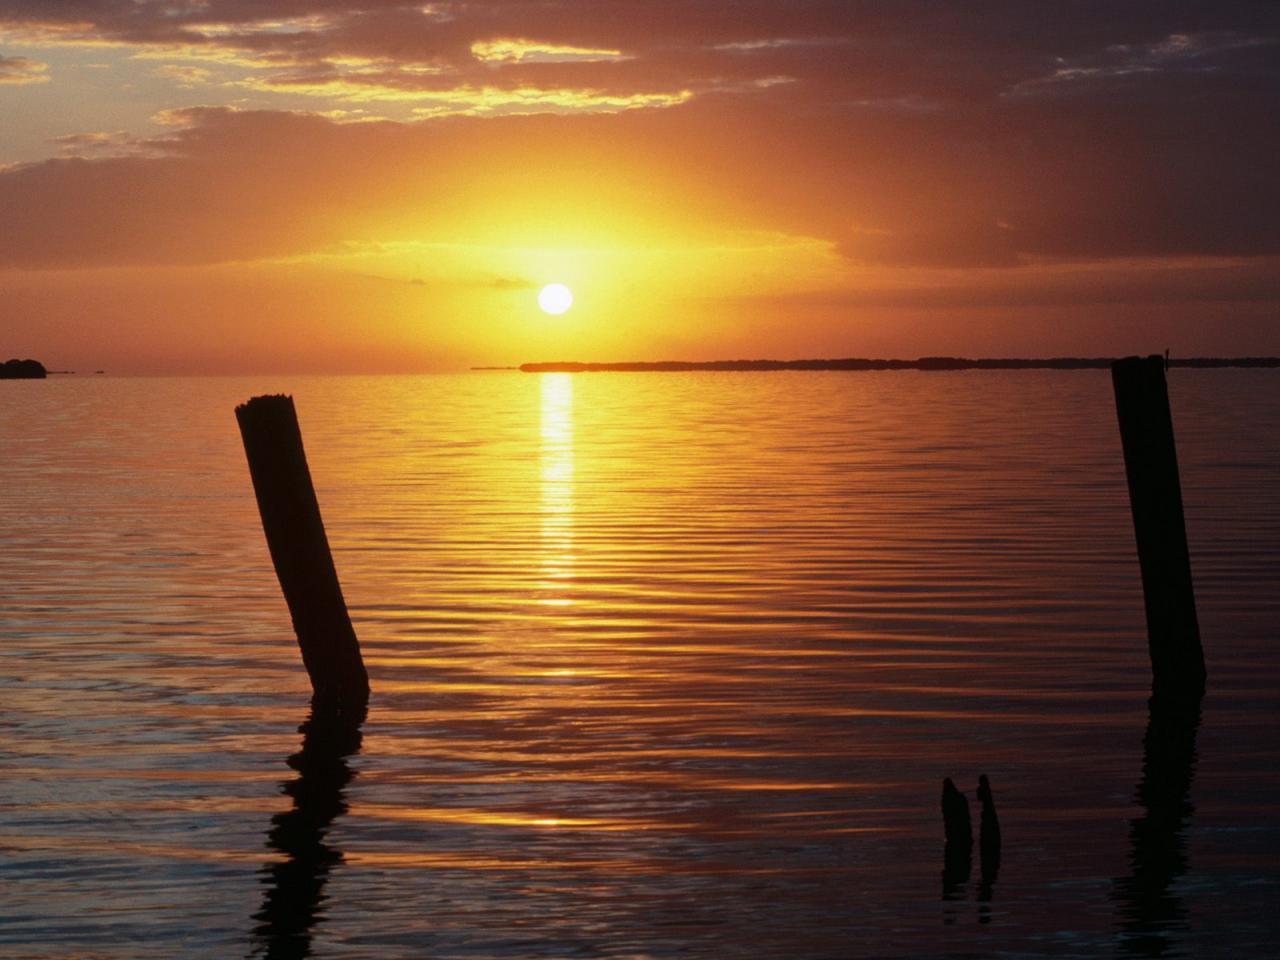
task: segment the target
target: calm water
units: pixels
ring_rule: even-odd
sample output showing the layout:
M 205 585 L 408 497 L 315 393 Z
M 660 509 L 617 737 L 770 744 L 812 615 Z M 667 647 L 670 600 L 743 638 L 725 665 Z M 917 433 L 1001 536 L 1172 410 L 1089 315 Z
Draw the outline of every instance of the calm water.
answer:
M 1280 483 L 1280 376 L 1273 371 L 1174 371 L 1171 386 L 1210 685 L 1195 743 L 1143 763 L 1148 675 L 1140 587 L 1108 377 L 1103 371 L 1051 372 L 523 375 L 504 373 L 395 378 L 61 379 L 0 383 L 0 956 L 118 958 L 239 956 L 553 958 L 1263 955 L 1280 932 Z M 266 391 L 294 394 L 328 532 L 375 689 L 364 729 L 301 743 L 310 692 L 265 546 L 233 415 L 234 404 Z M 951 775 L 971 796 L 979 773 L 990 774 L 1001 809 L 1005 857 L 996 881 L 943 890 L 939 781 Z

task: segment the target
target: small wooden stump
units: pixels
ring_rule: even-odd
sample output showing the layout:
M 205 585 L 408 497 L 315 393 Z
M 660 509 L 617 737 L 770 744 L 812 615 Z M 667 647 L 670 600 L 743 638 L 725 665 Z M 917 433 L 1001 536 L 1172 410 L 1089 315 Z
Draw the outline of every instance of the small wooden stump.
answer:
M 369 697 L 368 677 L 340 587 L 307 464 L 292 397 L 282 395 L 259 396 L 235 408 L 269 550 L 291 617 L 302 655 L 317 701 L 361 707 Z
M 982 880 L 987 884 L 994 883 L 1000 866 L 1002 842 L 999 822 L 988 777 L 980 774 L 977 792 L 977 797 L 981 805 L 981 814 L 979 844 Z
M 943 780 L 941 803 L 945 831 L 943 879 L 943 899 L 953 899 L 957 896 L 960 885 L 968 881 L 971 873 L 972 853 L 972 827 L 968 800 L 955 786 L 950 777 Z

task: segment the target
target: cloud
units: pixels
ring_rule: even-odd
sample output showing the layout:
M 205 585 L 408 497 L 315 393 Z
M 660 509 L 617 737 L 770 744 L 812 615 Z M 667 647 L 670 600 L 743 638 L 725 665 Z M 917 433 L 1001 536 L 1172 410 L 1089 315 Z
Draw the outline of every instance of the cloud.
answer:
M 721 89 L 734 82 L 741 91 L 767 87 L 768 78 L 786 73 L 778 70 L 751 75 L 713 63 L 699 41 L 675 34 L 644 5 L 606 3 L 591 5 L 490 2 L 421 4 L 398 3 L 360 4 L 312 0 L 283 0 L 277 3 L 223 2 L 139 4 L 124 0 L 65 3 L 0 1 L 0 41 L 37 48 L 117 48 L 133 58 L 209 64 L 240 71 L 229 83 L 263 93 L 325 97 L 340 101 L 408 101 L 417 90 L 436 100 L 435 91 L 477 89 L 520 91 L 514 99 L 528 102 L 531 90 L 545 90 L 544 108 L 578 112 L 597 103 L 603 112 L 615 112 L 624 101 L 632 105 L 660 104 L 685 91 Z M 208 77 L 172 69 L 164 72 L 179 87 L 190 87 Z M 609 70 L 644 59 L 644 70 Z M 705 4 L 694 3 L 691 8 L 705 26 Z M 640 50 L 629 50 L 626 34 L 633 31 Z M 539 72 L 539 68 L 563 68 L 550 76 Z
M 1025 308 L 1135 304 L 1260 304 L 1280 302 L 1280 258 L 1269 257 L 1246 261 L 1189 259 L 1167 264 L 1156 260 L 1129 260 L 1089 264 L 1041 265 L 1031 269 L 994 269 L 972 272 L 958 279 L 954 272 L 940 271 L 890 285 L 880 282 L 845 291 L 742 298 L 742 302 L 771 300 L 792 305 L 821 305 L 853 310 L 864 308 L 924 309 L 989 308 Z
M 432 236 L 458 243 L 483 230 L 496 214 L 517 215 L 529 223 L 558 231 L 590 220 L 573 212 L 584 204 L 581 187 L 599 166 L 628 174 L 614 184 L 594 184 L 589 201 L 609 208 L 611 225 L 644 210 L 659 189 L 676 198 L 682 193 L 636 163 L 639 128 L 612 142 L 599 125 L 614 119 L 608 115 L 557 116 L 551 128 L 526 116 L 489 121 L 459 116 L 446 123 L 337 122 L 318 115 L 192 106 L 163 112 L 164 131 L 137 144 L 114 134 L 85 134 L 60 139 L 60 145 L 77 156 L 20 165 L 0 172 L 0 208 L 5 209 L 6 229 L 0 232 L 0 267 L 38 268 L 217 263 L 300 257 Z M 94 149 L 129 147 L 127 156 L 90 157 Z
M 24 57 L 12 57 L 0 56 L 0 85 L 23 85 L 49 82 L 48 64 L 40 61 Z
M 138 155 L 145 155 L 150 152 L 149 145 L 123 130 L 111 132 L 87 132 L 68 134 L 50 138 L 50 142 L 58 147 L 59 154 L 64 157 L 91 158 Z
M 630 109 L 677 106 L 694 96 L 690 90 L 615 92 L 587 87 L 505 86 L 488 83 L 481 85 L 456 83 L 456 78 L 446 77 L 444 82 L 426 72 L 405 72 L 400 70 L 344 72 L 333 70 L 321 70 L 313 73 L 278 74 L 235 81 L 237 85 L 255 91 L 334 99 L 348 103 L 398 103 L 412 105 L 417 116 L 472 115 L 501 115 L 558 112 L 565 113 L 592 112 L 611 113 Z
M 530 289 L 538 286 L 534 281 L 524 278 L 498 277 L 493 280 L 490 285 L 495 289 L 502 290 L 511 290 Z
M 498 175 L 567 197 L 606 186 L 646 196 L 648 209 L 720 229 L 762 229 L 821 239 L 855 265 L 978 268 L 1139 257 L 1266 257 L 1280 252 L 1280 187 L 1266 160 L 1280 153 L 1279 5 L 1227 0 L 1084 5 L 906 0 L 890 5 L 742 0 L 728 14 L 722 0 L 564 0 L 558 3 L 299 0 L 213 0 L 141 4 L 126 0 L 0 0 L 0 37 L 7 47 L 98 47 L 155 66 L 153 79 L 172 86 L 153 111 L 168 130 L 130 131 L 134 142 L 59 141 L 56 149 L 82 158 L 0 172 L 0 194 L 33 220 L 30 237 L 0 244 L 0 261 L 21 262 L 226 258 L 285 255 L 351 239 L 365 225 L 395 218 L 396 201 L 350 172 L 399 183 L 409 168 L 455 203 L 485 203 L 485 190 L 524 203 Z M 131 223 L 134 182 L 152 215 L 169 222 L 181 211 L 191 219 L 179 243 L 164 242 L 139 223 L 115 245 L 78 222 L 93 211 Z M 329 202 L 314 184 L 341 184 L 351 206 L 342 222 L 308 212 Z M 184 109 L 194 88 L 211 108 Z M 59 189 L 83 197 L 83 209 L 62 202 Z M 256 197 L 278 222 L 247 206 Z M 325 152 L 351 160 L 347 170 L 330 162 Z M 38 222 L 39 203 L 58 213 Z M 147 156 L 102 156 L 145 149 Z
M 630 110 L 679 106 L 693 97 L 691 91 L 685 90 L 668 93 L 640 93 L 620 95 L 591 90 L 520 88 L 512 89 L 465 87 L 417 94 L 416 100 L 430 105 L 414 108 L 414 114 L 425 117 L 452 115 L 525 115 L 543 113 L 614 113 Z
M 181 89 L 190 89 L 210 83 L 213 77 L 212 72 L 206 69 L 190 65 L 174 64 L 165 64 L 153 70 L 151 75 L 159 79 L 172 81 Z
M 407 278 L 368 273 L 358 273 L 354 275 L 367 279 L 389 284 L 428 288 L 435 290 L 443 288 L 462 289 L 488 289 L 501 291 L 533 289 L 538 286 L 535 282 L 526 278 L 501 277 L 485 278 L 453 278 L 446 280 L 435 278 L 429 280 L 419 276 L 413 276 Z
M 1005 93 L 1010 96 L 1030 96 L 1059 94 L 1085 83 L 1097 83 L 1142 75 L 1213 72 L 1231 68 L 1237 56 L 1276 47 L 1280 42 L 1278 37 L 1250 35 L 1227 30 L 1201 33 L 1173 33 L 1157 40 L 1143 43 L 1118 43 L 1072 58 L 1060 57 L 1051 73 L 1018 82 Z
M 840 44 L 849 42 L 848 38 L 842 37 L 779 37 L 777 38 L 761 39 L 712 44 L 709 48 L 714 51 L 741 54 L 755 54 L 789 48 L 800 48 Z
M 476 59 L 489 64 L 530 63 L 616 62 L 632 58 L 615 49 L 579 47 L 520 39 L 496 39 L 474 42 L 471 46 L 471 52 Z

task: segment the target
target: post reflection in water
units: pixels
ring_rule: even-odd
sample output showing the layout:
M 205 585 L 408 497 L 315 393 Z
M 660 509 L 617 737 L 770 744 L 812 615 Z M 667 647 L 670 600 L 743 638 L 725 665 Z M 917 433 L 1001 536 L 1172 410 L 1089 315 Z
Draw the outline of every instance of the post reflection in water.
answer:
M 311 714 L 299 729 L 303 736 L 302 748 L 287 760 L 299 775 L 284 784 L 282 791 L 293 798 L 293 808 L 273 817 L 266 845 L 286 858 L 264 866 L 262 879 L 267 888 L 257 919 L 251 956 L 280 960 L 309 957 L 313 927 L 321 918 L 324 886 L 331 868 L 342 861 L 341 851 L 323 842 L 333 820 L 348 809 L 342 792 L 355 775 L 347 760 L 360 750 L 365 709 L 342 711 L 313 701 Z
M 1131 875 L 1115 880 L 1112 894 L 1118 908 L 1122 950 L 1130 956 L 1157 957 L 1178 953 L 1176 935 L 1189 929 L 1186 907 L 1171 887 L 1188 869 L 1184 830 L 1194 810 L 1190 795 L 1197 760 L 1196 739 L 1201 717 L 1200 706 L 1162 705 L 1152 698 L 1144 745 L 1143 776 L 1135 790 L 1135 799 L 1144 809 L 1143 815 L 1130 821 Z
M 575 465 L 572 373 L 540 374 L 540 462 L 541 558 L 540 603 L 552 606 L 569 606 L 574 602 L 568 594 L 569 581 L 574 577 L 575 558 L 574 547 L 574 471 Z

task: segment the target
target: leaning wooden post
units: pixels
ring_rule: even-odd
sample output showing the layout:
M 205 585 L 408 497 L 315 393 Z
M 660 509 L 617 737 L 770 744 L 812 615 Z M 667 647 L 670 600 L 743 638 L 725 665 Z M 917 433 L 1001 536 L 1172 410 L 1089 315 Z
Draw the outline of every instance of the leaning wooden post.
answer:
M 293 401 L 289 395 L 258 396 L 235 408 L 268 546 L 292 619 L 303 659 L 317 699 L 345 705 L 362 705 L 369 696 L 368 677 L 340 587 L 305 456 Z
M 1206 675 L 1195 605 L 1173 430 L 1163 357 L 1154 355 L 1145 358 L 1131 357 L 1113 361 L 1111 369 L 1143 584 L 1153 682 L 1153 698 L 1157 700 L 1197 702 L 1204 693 Z

